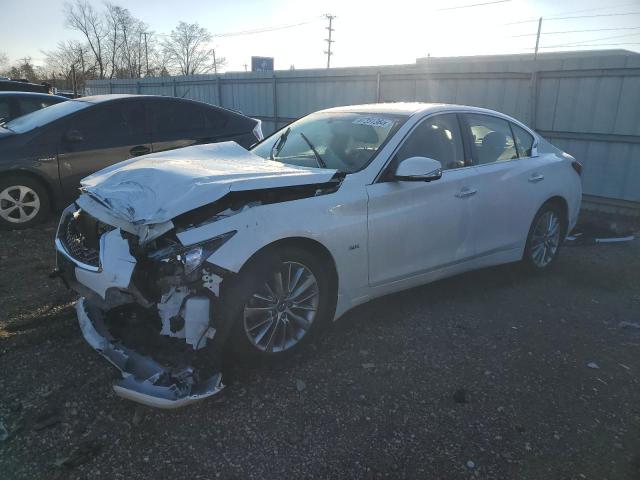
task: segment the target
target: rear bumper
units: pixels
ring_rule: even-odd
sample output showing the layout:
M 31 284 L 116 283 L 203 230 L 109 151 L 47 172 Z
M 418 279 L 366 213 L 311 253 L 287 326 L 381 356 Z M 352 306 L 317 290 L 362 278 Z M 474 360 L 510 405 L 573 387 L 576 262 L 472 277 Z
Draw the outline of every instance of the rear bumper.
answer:
M 126 347 L 113 339 L 106 329 L 102 320 L 102 312 L 93 306 L 82 296 L 75 306 L 82 334 L 91 347 L 116 367 L 122 373 L 122 379 L 115 383 L 113 387 L 116 394 L 124 398 L 149 406 L 166 409 L 178 408 L 216 395 L 223 389 L 222 374 L 218 373 L 201 382 L 194 381 L 193 370 L 189 367 L 178 369 L 163 366 L 151 358 L 140 354 Z

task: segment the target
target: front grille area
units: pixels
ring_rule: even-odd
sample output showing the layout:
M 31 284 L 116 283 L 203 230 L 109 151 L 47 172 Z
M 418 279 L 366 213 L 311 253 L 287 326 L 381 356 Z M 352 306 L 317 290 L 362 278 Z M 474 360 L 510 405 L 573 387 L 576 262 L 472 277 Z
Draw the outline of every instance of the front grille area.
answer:
M 60 227 L 58 235 L 64 247 L 69 255 L 79 262 L 98 268 L 100 267 L 99 254 L 99 239 L 102 234 L 114 228 L 106 225 L 87 214 L 80 211 L 67 216 Z

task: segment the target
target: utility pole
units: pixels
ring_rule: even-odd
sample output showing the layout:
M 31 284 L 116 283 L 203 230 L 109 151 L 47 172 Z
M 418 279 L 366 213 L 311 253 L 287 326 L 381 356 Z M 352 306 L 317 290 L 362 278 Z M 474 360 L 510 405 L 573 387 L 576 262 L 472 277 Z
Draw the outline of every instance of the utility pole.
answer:
M 534 61 L 537 60 L 538 51 L 539 47 L 539 43 L 541 32 L 542 21 L 542 17 L 539 18 L 539 19 L 537 32 L 535 50 L 534 55 Z
M 74 98 L 77 98 L 77 90 L 76 75 L 76 71 L 75 64 L 72 64 L 71 68 L 72 70 L 72 82 Z
M 149 74 L 149 70 L 148 53 L 147 34 L 147 32 L 143 32 L 144 38 L 145 50 L 146 70 L 146 75 L 148 78 Z
M 215 49 L 216 48 L 212 49 L 213 60 L 214 70 L 214 74 L 218 75 L 217 74 L 217 63 Z
M 332 38 L 332 33 L 334 30 L 332 27 L 332 22 L 335 16 L 330 14 L 325 14 L 325 18 L 328 18 L 329 23 L 328 27 L 324 27 L 328 30 L 328 38 L 324 40 L 326 41 L 328 45 L 327 50 L 323 52 L 327 55 L 327 68 L 330 68 L 330 61 L 332 53 L 331 49 L 331 45 L 335 42 Z

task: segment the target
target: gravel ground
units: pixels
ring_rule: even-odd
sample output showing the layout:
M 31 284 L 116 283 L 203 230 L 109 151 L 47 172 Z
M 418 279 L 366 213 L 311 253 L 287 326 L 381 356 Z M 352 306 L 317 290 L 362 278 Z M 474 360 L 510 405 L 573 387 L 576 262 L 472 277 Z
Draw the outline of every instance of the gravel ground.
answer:
M 158 479 L 333 478 L 542 479 L 640 479 L 640 241 L 625 244 L 565 248 L 554 270 L 543 276 L 528 276 L 513 266 L 486 269 L 376 300 L 349 313 L 332 327 L 322 339 L 284 365 L 234 370 L 223 396 L 176 411 L 158 411 L 117 398 L 109 387 L 116 374 L 82 339 L 72 311 L 73 295 L 47 276 L 53 267 L 53 223 L 34 231 L 0 233 L 0 478 L 13 479 L 154 478 Z

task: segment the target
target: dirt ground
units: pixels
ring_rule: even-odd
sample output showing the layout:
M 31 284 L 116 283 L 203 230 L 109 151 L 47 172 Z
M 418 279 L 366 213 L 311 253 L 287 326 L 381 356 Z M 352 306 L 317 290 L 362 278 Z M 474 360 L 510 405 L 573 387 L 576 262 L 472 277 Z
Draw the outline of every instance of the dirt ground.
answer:
M 152 410 L 115 397 L 110 385 L 117 373 L 83 342 L 72 308 L 74 296 L 47 274 L 53 269 L 53 222 L 36 230 L 0 233 L 0 477 L 4 479 L 125 479 L 366 478 L 479 479 L 640 479 L 640 240 L 620 245 L 565 247 L 552 273 L 532 277 L 513 266 L 485 269 L 377 300 L 351 312 L 332 327 L 322 339 L 285 365 L 234 370 L 223 396 L 176 411 Z

